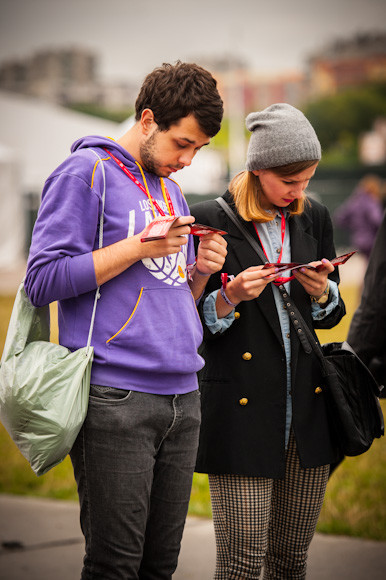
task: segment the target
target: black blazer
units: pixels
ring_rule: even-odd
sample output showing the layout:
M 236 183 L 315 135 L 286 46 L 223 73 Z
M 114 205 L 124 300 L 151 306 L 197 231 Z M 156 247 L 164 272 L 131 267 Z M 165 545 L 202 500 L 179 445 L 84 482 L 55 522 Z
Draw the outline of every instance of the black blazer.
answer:
M 204 325 L 204 340 L 199 351 L 207 363 L 199 375 L 202 400 L 202 422 L 196 471 L 217 474 L 225 473 L 276 478 L 284 478 L 285 462 L 286 377 L 286 361 L 280 326 L 271 284 L 256 299 L 240 303 L 236 309 L 236 319 L 227 331 L 213 335 Z M 313 467 L 338 461 L 339 453 L 331 437 L 327 419 L 320 366 L 314 354 L 305 354 L 291 326 L 291 359 L 293 418 L 292 423 L 302 467 Z M 331 219 L 326 208 L 311 199 L 303 214 L 289 219 L 292 261 L 304 263 L 325 257 L 329 259 L 335 257 Z M 190 209 L 197 222 L 227 230 L 228 253 L 222 271 L 236 275 L 248 267 L 261 264 L 261 260 L 216 201 L 194 204 Z M 330 328 L 337 324 L 345 313 L 345 308 L 342 300 L 330 315 L 315 325 L 312 320 L 310 297 L 295 279 L 291 284 L 291 296 L 310 327 Z M 221 287 L 221 281 L 219 273 L 210 277 L 205 294 Z M 252 222 L 243 222 L 245 226 L 258 241 Z M 340 282 L 337 269 L 329 276 L 333 281 Z M 234 208 L 228 191 L 223 197 Z M 316 393 L 316 387 L 322 387 L 322 393 Z

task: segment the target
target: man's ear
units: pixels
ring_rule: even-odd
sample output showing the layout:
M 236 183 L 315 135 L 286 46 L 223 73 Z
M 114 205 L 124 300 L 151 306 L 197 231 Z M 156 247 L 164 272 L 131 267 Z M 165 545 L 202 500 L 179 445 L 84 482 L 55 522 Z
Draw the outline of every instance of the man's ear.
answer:
M 148 109 L 144 109 L 141 115 L 140 123 L 144 134 L 147 135 L 152 132 L 153 129 L 155 125 L 157 125 L 154 118 L 154 115 L 151 109 L 147 108 Z

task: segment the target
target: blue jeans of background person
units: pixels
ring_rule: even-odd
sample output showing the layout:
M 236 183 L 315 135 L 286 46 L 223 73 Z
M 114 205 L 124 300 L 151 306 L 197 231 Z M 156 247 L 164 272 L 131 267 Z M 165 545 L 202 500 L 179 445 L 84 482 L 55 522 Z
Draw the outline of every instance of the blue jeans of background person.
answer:
M 170 579 L 176 567 L 186 517 L 197 450 L 200 421 L 200 393 L 196 391 L 183 395 L 156 395 L 92 385 L 87 417 L 71 452 L 71 458 L 78 487 L 81 525 L 86 542 L 86 552 L 82 574 L 82 580 L 130 580 L 134 579 L 151 580 Z

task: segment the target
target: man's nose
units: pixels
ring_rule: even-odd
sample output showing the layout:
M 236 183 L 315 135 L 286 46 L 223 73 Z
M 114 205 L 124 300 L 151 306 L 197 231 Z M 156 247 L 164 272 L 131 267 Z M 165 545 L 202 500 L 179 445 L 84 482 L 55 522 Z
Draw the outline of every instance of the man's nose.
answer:
M 182 151 L 180 155 L 178 160 L 180 164 L 182 164 L 185 166 L 190 166 L 192 161 L 195 154 L 195 152 L 191 151 Z

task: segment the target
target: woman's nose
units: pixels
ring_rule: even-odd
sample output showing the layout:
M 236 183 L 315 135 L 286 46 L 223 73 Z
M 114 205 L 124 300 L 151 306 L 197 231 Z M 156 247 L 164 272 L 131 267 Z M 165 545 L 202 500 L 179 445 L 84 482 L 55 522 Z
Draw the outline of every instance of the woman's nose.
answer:
M 293 186 L 292 191 L 293 195 L 297 197 L 295 198 L 299 198 L 302 197 L 303 193 L 306 188 L 306 186 L 304 183 L 300 182 Z

